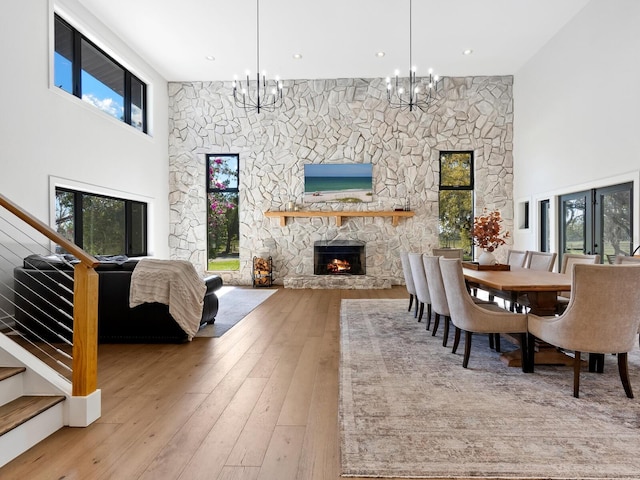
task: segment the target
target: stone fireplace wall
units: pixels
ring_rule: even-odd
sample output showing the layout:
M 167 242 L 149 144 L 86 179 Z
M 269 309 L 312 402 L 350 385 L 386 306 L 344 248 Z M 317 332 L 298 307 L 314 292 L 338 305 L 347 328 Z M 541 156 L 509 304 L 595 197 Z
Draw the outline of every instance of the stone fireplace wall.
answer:
M 283 284 L 284 277 L 313 275 L 313 244 L 319 240 L 358 240 L 366 243 L 367 276 L 392 277 L 392 283 L 403 283 L 399 252 L 403 250 L 429 252 L 438 245 L 438 156 L 440 150 L 473 150 L 475 154 L 475 208 L 480 212 L 484 207 L 501 210 L 506 230 L 513 231 L 513 162 L 512 153 L 513 121 L 512 76 L 445 78 L 437 102 L 426 111 L 402 111 L 389 107 L 383 79 L 298 80 L 285 82 L 285 104 L 275 112 L 248 113 L 232 104 L 231 82 L 169 82 L 170 249 L 172 258 L 189 260 L 202 270 L 206 269 L 206 190 L 205 153 L 238 153 L 240 157 L 240 271 L 221 273 L 226 284 L 251 285 L 252 256 L 266 252 L 273 256 L 274 283 Z M 347 205 L 325 204 L 302 205 L 304 163 L 369 163 L 373 164 L 374 190 L 373 202 Z M 346 217 L 340 228 L 332 217 L 290 218 L 282 228 L 277 219 L 265 218 L 263 211 L 284 210 L 288 201 L 295 201 L 302 209 L 327 210 L 391 210 L 405 205 L 408 198 L 415 217 L 401 218 L 398 226 L 393 227 L 390 218 L 364 217 Z

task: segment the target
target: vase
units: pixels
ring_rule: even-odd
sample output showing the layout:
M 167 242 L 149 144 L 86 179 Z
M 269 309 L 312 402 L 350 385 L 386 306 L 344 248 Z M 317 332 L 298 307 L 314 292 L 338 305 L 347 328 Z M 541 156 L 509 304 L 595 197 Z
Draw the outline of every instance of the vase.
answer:
M 478 263 L 481 265 L 493 265 L 497 264 L 497 260 L 493 253 L 487 251 L 483 251 L 480 255 L 478 259 Z

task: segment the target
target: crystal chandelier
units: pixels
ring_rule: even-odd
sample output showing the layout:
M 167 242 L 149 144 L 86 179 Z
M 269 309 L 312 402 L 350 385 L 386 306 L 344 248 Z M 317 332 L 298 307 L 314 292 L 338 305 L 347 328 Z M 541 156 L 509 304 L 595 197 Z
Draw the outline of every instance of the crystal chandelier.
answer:
M 409 0 L 409 60 L 410 68 L 408 80 L 399 78 L 400 70 L 395 70 L 393 79 L 387 76 L 386 80 L 387 96 L 391 107 L 412 110 L 416 109 L 425 110 L 432 102 L 442 80 L 437 75 L 433 75 L 433 70 L 429 69 L 426 85 L 423 81 L 416 80 L 416 67 L 412 63 L 412 0 Z
M 254 92 L 252 93 L 252 86 L 250 80 L 250 72 L 246 70 L 246 82 L 240 82 L 234 75 L 233 88 L 233 96 L 236 106 L 242 107 L 246 110 L 252 109 L 259 113 L 263 110 L 268 111 L 273 111 L 282 104 L 283 98 L 283 85 L 278 77 L 271 81 L 266 80 L 266 71 L 260 72 L 260 40 L 259 17 L 259 0 L 256 0 L 257 50 L 257 61 L 256 78 Z

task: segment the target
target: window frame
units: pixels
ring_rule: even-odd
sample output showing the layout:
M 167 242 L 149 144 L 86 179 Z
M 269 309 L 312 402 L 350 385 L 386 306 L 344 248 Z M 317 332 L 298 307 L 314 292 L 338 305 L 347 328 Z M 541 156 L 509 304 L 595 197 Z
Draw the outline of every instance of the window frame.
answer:
M 148 255 L 148 242 L 149 206 L 146 202 L 97 193 L 89 192 L 61 186 L 55 186 L 54 201 L 59 192 L 65 192 L 73 195 L 73 203 L 74 207 L 73 216 L 73 228 L 74 232 L 72 241 L 81 248 L 84 248 L 83 207 L 84 197 L 95 197 L 111 199 L 117 201 L 124 202 L 124 210 L 125 216 L 124 221 L 125 237 L 124 241 L 125 251 L 117 253 L 131 257 L 144 256 Z M 142 206 L 144 211 L 143 217 L 142 236 L 142 242 L 134 241 L 133 234 L 133 209 L 134 205 Z M 143 246 L 143 251 L 139 252 L 133 251 L 133 245 L 139 243 Z M 105 254 L 109 255 L 114 254 L 101 252 L 93 255 L 98 255 Z
M 210 229 L 211 209 L 209 205 L 210 194 L 220 193 L 236 195 L 237 201 L 236 209 L 239 211 L 240 205 L 240 154 L 236 153 L 205 153 L 206 197 L 207 201 L 206 234 L 207 243 L 206 247 L 207 257 L 207 270 L 210 264 L 208 256 L 211 248 L 210 243 L 211 236 Z M 235 186 L 227 186 L 220 188 L 212 184 L 210 170 L 211 163 L 217 158 L 233 158 L 235 163 L 234 177 L 234 181 Z M 240 241 L 239 222 L 238 223 L 238 242 Z M 235 270 L 224 270 L 227 271 L 237 271 Z M 239 252 L 238 259 L 239 261 Z
M 82 47 L 83 41 L 106 59 L 122 70 L 124 75 L 123 88 L 123 119 L 111 115 L 107 112 L 103 112 L 143 133 L 148 134 L 148 98 L 149 85 L 124 66 L 71 24 L 60 15 L 54 12 L 54 27 L 53 66 L 52 85 L 60 90 L 67 92 L 85 102 L 91 104 L 83 99 L 82 82 Z M 72 41 L 71 52 L 72 59 L 68 59 L 71 63 L 71 92 L 55 84 L 55 56 L 58 52 L 55 45 L 56 31 L 58 23 L 71 30 Z M 132 101 L 134 97 L 132 87 L 136 83 L 143 88 L 140 100 L 141 122 L 140 128 L 133 123 L 132 114 Z M 103 111 L 99 108 L 94 106 L 97 110 Z M 108 87 L 106 83 L 100 82 Z
M 439 232 L 441 227 L 440 223 L 441 215 L 440 211 L 441 199 L 441 192 L 448 191 L 466 191 L 470 192 L 471 200 L 471 218 L 472 220 L 475 213 L 475 204 L 474 200 L 475 192 L 474 150 L 442 150 L 438 152 L 439 179 L 438 186 L 438 218 Z M 451 154 L 469 154 L 469 180 L 468 184 L 460 185 L 447 185 L 443 184 L 443 167 L 442 169 L 443 156 Z M 472 259 L 474 250 L 471 237 L 469 237 L 471 247 L 471 251 L 465 254 L 465 260 L 469 255 Z M 441 243 L 442 238 L 439 233 L 438 238 L 438 243 L 440 247 L 447 247 Z

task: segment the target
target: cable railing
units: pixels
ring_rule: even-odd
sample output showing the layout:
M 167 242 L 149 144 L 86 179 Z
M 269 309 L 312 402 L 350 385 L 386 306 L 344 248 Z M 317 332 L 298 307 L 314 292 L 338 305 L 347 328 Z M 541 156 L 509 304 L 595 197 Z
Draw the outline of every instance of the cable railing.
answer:
M 0 331 L 72 383 L 72 396 L 87 396 L 97 390 L 97 308 L 98 276 L 94 269 L 98 262 L 95 258 L 61 236 L 47 225 L 30 215 L 0 194 L 0 294 Z M 60 249 L 68 253 L 63 255 L 55 252 Z

